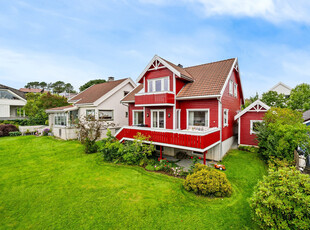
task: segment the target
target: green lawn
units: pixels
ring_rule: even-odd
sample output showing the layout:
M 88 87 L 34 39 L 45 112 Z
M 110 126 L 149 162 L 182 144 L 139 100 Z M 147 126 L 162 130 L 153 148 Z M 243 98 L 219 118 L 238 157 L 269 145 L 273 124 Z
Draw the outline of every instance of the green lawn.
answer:
M 266 173 L 266 168 L 263 162 L 254 154 L 235 150 L 230 152 L 223 162 L 228 169 L 226 173 L 234 188 L 233 197 L 221 199 L 210 199 L 197 196 L 184 190 L 182 186 L 182 180 L 164 175 L 148 172 L 141 168 L 103 163 L 96 154 L 90 155 L 83 154 L 83 148 L 77 141 L 62 141 L 47 137 L 24 136 L 26 137 L 10 137 L 0 138 L 0 229 L 127 229 L 253 229 L 248 201 L 258 180 Z

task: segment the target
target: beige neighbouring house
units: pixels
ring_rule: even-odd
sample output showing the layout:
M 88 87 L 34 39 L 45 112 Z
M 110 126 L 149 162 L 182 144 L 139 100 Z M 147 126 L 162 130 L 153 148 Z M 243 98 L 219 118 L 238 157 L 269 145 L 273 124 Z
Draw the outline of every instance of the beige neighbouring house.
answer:
M 104 122 L 113 124 L 116 126 L 110 128 L 113 134 L 121 127 L 128 123 L 128 108 L 121 103 L 121 99 L 136 87 L 136 84 L 130 78 L 115 80 L 110 77 L 108 82 L 94 85 L 88 88 L 77 95 L 69 99 L 68 103 L 73 103 L 71 105 L 45 110 L 49 115 L 49 126 L 55 136 L 65 140 L 77 138 L 77 129 L 73 123 L 74 120 L 90 115 L 94 115 L 96 119 L 98 119 Z M 102 128 L 101 137 L 105 137 L 107 130 Z
M 25 116 L 24 111 L 21 109 L 25 106 L 27 102 L 24 93 L 16 89 L 0 84 L 0 120 L 6 120 L 23 119 Z

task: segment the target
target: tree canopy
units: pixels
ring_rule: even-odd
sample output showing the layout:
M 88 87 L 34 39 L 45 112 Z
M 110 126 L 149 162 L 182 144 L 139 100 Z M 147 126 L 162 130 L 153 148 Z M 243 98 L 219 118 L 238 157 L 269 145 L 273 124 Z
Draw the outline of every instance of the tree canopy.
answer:
M 50 83 L 34 81 L 35 82 L 28 82 L 25 86 L 25 88 L 33 88 L 46 89 L 58 94 L 61 93 L 65 92 L 68 93 L 76 93 L 76 91 L 74 89 L 74 88 L 71 83 L 66 83 L 62 81 L 57 81 L 54 83 L 50 82 Z
M 310 85 L 305 83 L 298 85 L 291 91 L 290 98 L 288 104 L 289 108 L 296 110 L 305 111 L 310 109 Z
M 284 94 L 279 94 L 275 91 L 269 91 L 267 92 L 262 94 L 262 98 L 261 101 L 268 105 L 272 107 L 276 107 L 283 108 L 287 107 L 287 99 Z
M 95 84 L 98 84 L 106 82 L 106 80 L 102 79 L 94 79 L 96 80 L 91 80 L 86 83 L 79 88 L 80 91 L 83 91 L 91 86 Z

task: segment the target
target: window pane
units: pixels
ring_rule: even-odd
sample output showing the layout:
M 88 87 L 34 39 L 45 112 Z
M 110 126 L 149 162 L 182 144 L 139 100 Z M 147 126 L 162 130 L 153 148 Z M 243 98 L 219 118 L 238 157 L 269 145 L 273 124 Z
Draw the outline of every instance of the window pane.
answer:
M 258 132 L 259 128 L 262 124 L 263 123 L 256 121 L 258 122 L 253 122 L 253 126 L 252 129 L 254 132 Z
M 164 91 L 168 91 L 169 90 L 168 87 L 168 82 L 169 78 L 164 78 Z
M 157 112 L 155 111 L 152 112 L 153 122 L 153 127 L 155 127 L 156 129 L 157 125 Z
M 111 110 L 99 110 L 99 119 L 102 120 L 113 120 L 113 111 Z
M 189 111 L 188 124 L 190 126 L 203 126 L 208 127 L 208 111 Z
M 144 124 L 143 123 L 143 115 L 144 115 L 143 111 L 134 111 L 134 125 Z
M 176 129 L 180 129 L 180 124 L 179 126 L 180 122 L 180 110 L 177 110 L 176 113 L 176 127 L 175 125 Z
M 165 126 L 164 121 L 164 113 L 165 112 L 161 111 L 159 113 L 159 128 L 164 128 L 164 124 Z
M 161 82 L 163 81 L 159 80 L 156 80 L 155 83 L 155 91 L 158 92 L 162 91 L 161 86 Z
M 14 96 L 14 95 L 9 92 L 4 90 L 0 90 L 0 99 L 10 99 L 14 100 L 18 99 L 18 98 Z
M 149 81 L 148 92 L 153 92 L 153 81 Z

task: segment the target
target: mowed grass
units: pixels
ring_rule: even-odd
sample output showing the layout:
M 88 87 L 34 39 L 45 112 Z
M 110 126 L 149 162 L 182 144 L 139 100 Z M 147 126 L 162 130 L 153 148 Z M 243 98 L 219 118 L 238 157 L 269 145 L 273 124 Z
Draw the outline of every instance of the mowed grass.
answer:
M 182 179 L 175 178 L 164 175 L 146 171 L 140 167 L 116 165 L 105 163 L 95 154 L 87 155 L 83 153 L 83 147 L 76 141 L 62 141 L 47 137 L 24 136 L 0 138 L 0 229 L 251 229 L 256 228 L 251 220 L 250 209 L 248 201 L 253 192 L 253 188 L 266 172 L 266 167 L 256 154 L 233 150 L 227 155 L 223 161 L 228 170 L 225 172 L 233 186 L 234 192 L 232 197 L 212 199 L 197 196 L 184 190 L 182 186 Z

